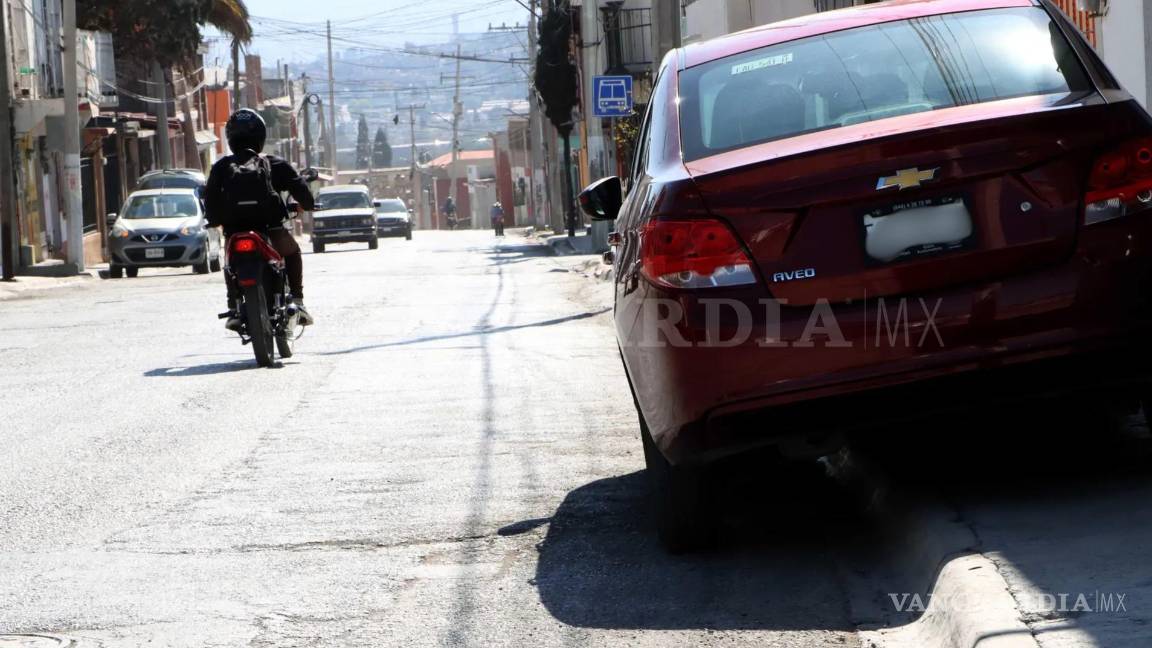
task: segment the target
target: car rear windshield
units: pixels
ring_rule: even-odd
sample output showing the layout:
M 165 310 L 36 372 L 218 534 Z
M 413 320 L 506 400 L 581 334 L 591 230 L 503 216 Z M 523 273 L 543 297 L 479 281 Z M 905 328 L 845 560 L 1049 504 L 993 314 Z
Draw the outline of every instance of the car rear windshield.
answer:
M 1042 8 L 1012 8 L 949 14 L 893 22 L 810 37 L 713 61 L 685 70 L 680 77 L 681 134 L 686 161 L 769 141 L 919 112 L 1025 96 L 1050 96 L 1053 103 L 1094 89 L 1073 50 L 1057 26 Z
M 144 190 L 153 189 L 176 188 L 187 188 L 196 189 L 200 187 L 202 183 L 194 177 L 186 176 L 157 176 L 140 179 L 139 188 Z
M 326 210 L 349 209 L 367 208 L 370 207 L 369 199 L 366 194 L 355 192 L 350 192 L 346 193 L 332 193 L 324 194 L 319 197 L 319 208 Z
M 186 218 L 198 215 L 198 202 L 195 196 L 188 194 L 170 195 L 133 196 L 129 200 L 120 217 L 128 219 L 177 218 Z
M 389 213 L 402 212 L 406 213 L 407 209 L 405 205 L 401 200 L 392 199 L 381 201 L 376 207 L 376 211 L 379 213 Z

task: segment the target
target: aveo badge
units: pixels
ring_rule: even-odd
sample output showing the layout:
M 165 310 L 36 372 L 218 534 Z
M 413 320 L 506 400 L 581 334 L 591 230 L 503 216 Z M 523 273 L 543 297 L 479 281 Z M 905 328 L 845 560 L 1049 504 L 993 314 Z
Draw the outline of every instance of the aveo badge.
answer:
M 777 272 L 772 275 L 772 282 L 777 283 L 797 280 L 815 278 L 816 272 L 814 268 L 807 268 L 797 270 Z

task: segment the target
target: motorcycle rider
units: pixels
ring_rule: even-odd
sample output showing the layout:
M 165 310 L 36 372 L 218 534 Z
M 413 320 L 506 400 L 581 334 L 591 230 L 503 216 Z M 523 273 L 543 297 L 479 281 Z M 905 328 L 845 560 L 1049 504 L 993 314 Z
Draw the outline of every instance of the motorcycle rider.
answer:
M 292 295 L 302 325 L 311 325 L 314 321 L 303 304 L 303 267 L 300 247 L 290 231 L 283 224 L 291 217 L 280 192 L 288 192 L 303 210 L 312 211 L 315 206 L 314 198 L 305 179 L 285 160 L 274 155 L 262 153 L 267 135 L 267 128 L 261 116 L 253 110 L 244 107 L 232 114 L 226 123 L 225 134 L 231 154 L 220 159 L 213 165 L 206 184 L 204 200 L 207 221 L 210 226 L 223 226 L 225 239 L 235 233 L 253 231 L 266 234 L 273 248 L 283 257 Z M 276 192 L 269 204 L 273 213 L 263 214 L 258 218 L 247 216 L 232 218 L 235 206 L 229 204 L 227 183 L 235 165 L 244 163 L 259 155 L 268 161 L 270 187 Z M 226 274 L 229 314 L 225 325 L 229 330 L 240 331 L 241 323 L 237 305 L 240 290 Z

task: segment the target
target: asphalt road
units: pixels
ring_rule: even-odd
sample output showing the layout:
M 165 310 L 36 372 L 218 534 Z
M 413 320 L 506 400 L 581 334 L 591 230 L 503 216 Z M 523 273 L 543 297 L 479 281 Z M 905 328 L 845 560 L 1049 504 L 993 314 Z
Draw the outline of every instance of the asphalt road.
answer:
M 577 261 L 546 256 L 544 248 L 516 236 L 497 242 L 486 232 L 417 232 L 414 240 L 384 239 L 376 252 L 354 244 L 305 257 L 307 303 L 318 321 L 297 344 L 297 356 L 274 369 L 255 369 L 250 352 L 215 319 L 224 306 L 222 280 L 175 270 L 144 271 L 139 279 L 88 282 L 0 301 L 0 642 L 58 645 L 64 636 L 84 646 L 866 646 L 876 639 L 868 630 L 901 627 L 917 615 L 894 609 L 889 594 L 931 588 L 939 556 L 910 562 L 900 550 L 903 531 L 875 502 L 917 500 L 975 536 L 968 549 L 998 557 L 1027 617 L 1027 588 L 1123 588 L 1133 614 L 1073 620 L 1085 644 L 1056 633 L 1052 645 L 1123 645 L 1152 627 L 1152 571 L 1140 556 L 1152 543 L 1143 438 L 1123 440 L 1123 470 L 1111 459 L 1084 463 L 1082 445 L 1050 444 L 1083 469 L 1073 484 L 1064 472 L 1020 472 L 1036 446 L 1013 448 L 994 442 L 998 464 L 972 471 L 989 454 L 942 453 L 930 471 L 907 470 L 926 462 L 907 447 L 872 457 L 869 477 L 853 480 L 815 465 L 767 475 L 753 457 L 723 480 L 723 541 L 715 552 L 689 557 L 667 557 L 651 537 L 635 418 L 609 326 L 608 286 L 580 275 Z M 1066 619 L 1040 614 L 1027 618 L 1038 631 Z M 1111 448 L 1111 442 L 1088 439 L 1090 448 Z

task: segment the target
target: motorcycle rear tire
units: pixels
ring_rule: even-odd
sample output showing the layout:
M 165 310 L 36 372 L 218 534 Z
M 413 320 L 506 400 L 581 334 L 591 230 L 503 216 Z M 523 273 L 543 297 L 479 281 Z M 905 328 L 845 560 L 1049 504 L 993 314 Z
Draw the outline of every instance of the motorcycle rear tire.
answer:
M 244 302 L 247 324 L 247 328 L 256 361 L 259 367 L 272 367 L 274 360 L 274 337 L 272 325 L 268 312 L 268 307 L 263 285 L 258 284 L 244 289 Z

